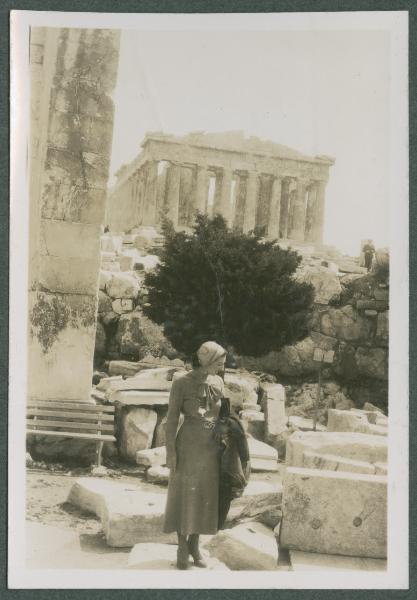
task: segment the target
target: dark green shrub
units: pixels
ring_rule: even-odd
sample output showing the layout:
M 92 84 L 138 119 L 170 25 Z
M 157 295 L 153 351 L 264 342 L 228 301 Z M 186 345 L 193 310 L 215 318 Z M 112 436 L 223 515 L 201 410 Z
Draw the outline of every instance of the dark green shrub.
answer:
M 158 324 L 163 324 L 165 335 L 177 350 L 189 355 L 205 340 L 214 340 L 239 354 L 258 356 L 304 338 L 308 334 L 314 291 L 310 284 L 296 282 L 292 277 L 302 259 L 295 251 L 282 249 L 273 242 L 260 242 L 259 237 L 229 230 L 223 218 L 217 215 L 211 219 L 204 215 L 198 215 L 193 233 L 175 232 L 171 223 L 165 221 L 163 227 L 165 243 L 161 253 L 161 263 L 155 271 L 146 275 L 145 284 L 148 289 L 149 305 L 144 308 L 145 314 Z

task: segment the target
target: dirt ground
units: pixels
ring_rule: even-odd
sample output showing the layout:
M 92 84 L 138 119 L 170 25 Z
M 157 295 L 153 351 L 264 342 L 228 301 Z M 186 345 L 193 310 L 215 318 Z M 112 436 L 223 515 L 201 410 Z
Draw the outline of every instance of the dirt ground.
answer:
M 94 476 L 89 468 L 70 468 L 59 464 L 34 463 L 27 467 L 26 484 L 26 496 L 27 546 L 26 563 L 29 568 L 126 569 L 130 548 L 114 548 L 107 545 L 99 518 L 92 513 L 80 510 L 67 502 L 69 492 L 78 477 Z M 118 465 L 113 469 L 108 469 L 105 479 L 123 482 L 130 485 L 139 483 L 150 491 L 164 493 L 167 487 L 148 483 L 143 479 L 143 475 L 136 466 L 129 467 Z M 270 481 L 280 477 L 278 473 L 253 473 L 253 478 L 259 481 Z
M 71 469 L 62 465 L 39 465 L 35 464 L 27 468 L 26 477 L 26 520 L 39 522 L 46 525 L 57 526 L 74 530 L 80 533 L 97 533 L 102 530 L 100 520 L 94 514 L 82 511 L 66 502 L 70 489 L 77 478 L 92 476 L 90 468 L 79 468 Z M 155 485 L 144 482 L 140 471 L 134 467 L 130 468 L 126 467 L 122 472 L 109 469 L 106 479 L 124 482 L 130 484 L 140 483 L 149 487 L 150 490 L 155 491 Z

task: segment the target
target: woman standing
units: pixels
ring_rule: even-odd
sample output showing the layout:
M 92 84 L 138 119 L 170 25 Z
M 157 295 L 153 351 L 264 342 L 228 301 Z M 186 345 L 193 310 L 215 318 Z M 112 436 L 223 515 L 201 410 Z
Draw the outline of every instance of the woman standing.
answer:
M 165 512 L 164 533 L 177 531 L 178 539 L 177 564 L 178 569 L 187 569 L 189 553 L 193 558 L 195 566 L 207 567 L 199 551 L 199 534 L 215 534 L 218 530 L 219 475 L 220 467 L 220 449 L 213 434 L 214 423 L 218 416 L 224 391 L 224 382 L 217 374 L 225 368 L 226 350 L 214 342 L 205 342 L 197 352 L 199 366 L 173 381 L 170 395 L 166 427 L 167 465 L 170 469 L 167 503 Z M 184 416 L 184 421 L 177 434 L 178 422 L 181 412 Z

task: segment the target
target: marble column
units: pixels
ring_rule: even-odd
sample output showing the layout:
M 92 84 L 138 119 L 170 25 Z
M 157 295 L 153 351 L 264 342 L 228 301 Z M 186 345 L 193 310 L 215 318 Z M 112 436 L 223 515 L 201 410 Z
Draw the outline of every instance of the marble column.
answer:
M 247 179 L 246 186 L 245 215 L 244 216 L 243 231 L 246 233 L 252 230 L 254 230 L 256 223 L 257 201 L 258 199 L 258 186 L 259 188 L 258 174 L 255 172 L 249 172 Z
M 101 228 L 104 223 L 113 131 L 114 109 L 112 97 L 117 78 L 120 32 L 107 29 L 40 28 L 32 27 L 30 45 L 31 107 L 29 159 L 30 171 L 29 280 L 28 301 L 29 305 L 27 394 L 29 399 L 43 400 L 91 402 L 90 396 L 96 333 L 96 322 Z
M 156 209 L 157 211 L 157 196 L 158 188 L 157 184 L 158 178 L 158 161 L 151 161 L 147 163 L 146 180 L 145 204 L 144 209 L 144 225 L 155 225 L 157 220 Z
M 281 199 L 283 179 L 280 177 L 276 177 L 272 183 L 271 196 L 269 216 L 268 231 L 268 237 L 275 239 L 280 238 L 280 221 Z
M 158 168 L 157 193 L 156 200 L 156 224 L 160 226 L 161 220 L 165 213 L 164 202 L 166 186 L 167 176 L 167 163 L 164 161 L 159 162 L 160 168 Z
M 282 180 L 281 189 L 280 216 L 279 221 L 279 238 L 284 239 L 288 237 L 289 206 L 290 190 L 290 181 L 287 177 Z
M 311 237 L 312 241 L 316 244 L 323 244 L 324 215 L 325 205 L 325 193 L 326 181 L 320 180 L 317 184 L 316 207 L 314 216 L 313 227 Z
M 207 210 L 207 205 L 209 182 L 209 177 L 207 169 L 204 167 L 197 165 L 195 169 L 194 182 L 195 182 L 194 197 L 194 203 L 195 211 L 205 214 Z
M 168 170 L 166 200 L 166 212 L 167 216 L 173 223 L 174 227 L 178 226 L 179 208 L 179 197 L 181 173 L 181 166 L 178 164 L 171 164 Z
M 306 213 L 305 236 L 305 240 L 310 242 L 313 241 L 313 236 L 315 217 L 316 210 L 317 190 L 317 182 L 311 182 L 307 190 L 307 200 Z
M 227 224 L 230 225 L 231 223 L 231 193 L 232 177 L 233 175 L 231 170 L 224 169 L 221 180 L 220 203 L 220 213 L 225 219 Z
M 293 218 L 292 229 L 290 233 L 290 238 L 298 241 L 304 241 L 305 223 L 306 197 L 306 186 L 307 182 L 302 179 L 298 179 L 297 184 L 295 200 L 293 211 Z

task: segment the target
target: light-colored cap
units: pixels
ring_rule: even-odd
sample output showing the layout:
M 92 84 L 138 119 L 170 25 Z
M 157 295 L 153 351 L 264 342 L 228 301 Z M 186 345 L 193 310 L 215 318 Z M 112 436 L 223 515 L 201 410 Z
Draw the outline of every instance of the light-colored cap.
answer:
M 211 341 L 207 341 L 201 345 L 197 352 L 197 356 L 201 365 L 204 366 L 208 366 L 214 363 L 218 359 L 226 355 L 226 350 L 221 346 L 215 342 Z

